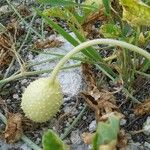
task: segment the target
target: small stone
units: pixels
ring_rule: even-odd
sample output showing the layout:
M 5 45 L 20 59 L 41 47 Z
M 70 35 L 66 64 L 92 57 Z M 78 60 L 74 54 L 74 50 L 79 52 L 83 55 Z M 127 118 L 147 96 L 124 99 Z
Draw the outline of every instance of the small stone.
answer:
M 78 108 L 79 110 L 83 110 L 81 109 L 84 107 L 80 106 Z
M 20 148 L 23 150 L 31 150 L 31 148 L 29 148 L 26 144 L 22 144 Z
M 8 99 L 6 100 L 8 104 L 9 103 L 11 102 L 11 99 Z
M 88 118 L 85 116 L 84 115 L 82 119 L 85 120 Z
M 147 117 L 147 119 L 143 126 L 144 134 L 149 135 L 150 135 L 150 117 Z
M 73 119 L 72 118 L 68 118 L 68 122 L 72 122 Z
M 144 143 L 144 147 L 146 147 L 146 148 L 150 149 L 150 143 L 146 142 Z
M 76 108 L 71 109 L 73 108 L 71 106 L 67 106 L 65 107 L 64 108 L 64 112 L 67 113 L 71 113 L 72 116 L 73 114 L 73 116 L 77 114 L 78 114 L 78 112 Z
M 67 128 L 70 124 L 68 121 L 66 124 L 66 126 Z
M 139 145 L 140 144 L 134 143 L 130 143 L 126 148 L 126 150 L 140 150 Z
M 70 137 L 72 144 L 77 144 L 77 145 L 81 143 L 82 140 L 81 139 L 80 135 L 79 130 L 76 130 L 71 132 L 71 137 Z
M 48 31 L 47 31 L 42 32 L 46 35 L 47 33 L 48 35 Z
M 22 86 L 23 85 L 26 83 L 27 83 L 28 80 L 27 79 L 23 79 L 21 82 Z
M 130 114 L 129 117 L 132 118 L 136 116 L 134 114 Z
M 16 99 L 20 98 L 19 97 L 18 94 L 13 94 L 13 98 Z
M 41 142 L 41 139 L 38 137 L 35 142 L 37 145 Z
M 126 124 L 127 120 L 125 119 L 121 119 L 120 122 L 121 127 L 122 126 Z
M 94 120 L 90 123 L 89 128 L 90 133 L 91 132 L 94 132 L 96 129 L 96 120 Z

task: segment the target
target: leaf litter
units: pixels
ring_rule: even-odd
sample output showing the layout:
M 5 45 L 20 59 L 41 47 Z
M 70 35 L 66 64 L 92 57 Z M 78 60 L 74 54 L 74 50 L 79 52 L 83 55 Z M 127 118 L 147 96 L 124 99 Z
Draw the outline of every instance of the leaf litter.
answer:
M 97 88 L 96 81 L 94 74 L 92 70 L 92 66 L 88 64 L 84 63 L 82 63 L 82 70 L 85 81 L 87 85 L 87 89 L 86 92 L 83 92 L 81 93 L 89 107 L 95 112 L 95 117 L 97 122 L 100 123 L 100 122 L 105 124 L 110 118 L 114 116 L 120 120 L 120 119 L 124 117 L 124 115 L 120 112 L 118 106 L 117 108 L 115 97 L 114 97 L 112 92 L 110 92 L 102 87 Z M 101 145 L 101 149 L 106 149 L 113 150 L 116 146 L 116 145 L 120 147 L 121 148 L 126 146 L 127 142 L 127 138 L 124 131 L 123 133 L 123 130 L 119 132 L 117 141 L 114 143 L 112 143 L 113 141 L 105 145 Z M 93 137 L 95 137 L 95 133 L 92 133 L 86 132 L 82 134 L 82 137 L 85 144 L 91 144 L 93 140 Z M 103 127 L 102 130 L 105 130 Z M 111 133 L 111 129 L 110 127 L 110 131 Z M 115 132 L 117 133 L 117 129 Z M 115 130 L 114 128 L 113 130 Z

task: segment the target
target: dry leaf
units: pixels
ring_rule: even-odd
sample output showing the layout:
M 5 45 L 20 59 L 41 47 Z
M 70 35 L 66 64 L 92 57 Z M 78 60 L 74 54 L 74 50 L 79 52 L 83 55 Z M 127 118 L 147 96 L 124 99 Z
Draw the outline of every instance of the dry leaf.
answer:
M 18 9 L 19 12 L 21 16 L 25 17 L 30 15 L 31 11 L 30 11 L 28 6 L 23 4 L 19 6 Z
M 128 138 L 126 134 L 125 135 L 125 130 L 121 129 L 118 136 L 118 140 L 117 147 L 119 147 L 121 150 L 121 148 L 125 148 L 128 142 Z
M 104 16 L 104 12 L 101 10 L 98 12 L 93 13 L 86 18 L 86 20 L 82 25 L 83 28 L 86 34 L 86 37 L 88 37 L 96 33 L 97 34 L 99 34 L 99 32 L 95 33 L 97 32 L 93 30 L 93 25 L 98 21 L 105 21 L 107 18 L 105 14 Z
M 56 47 L 60 47 L 61 46 L 63 42 L 58 40 L 59 39 L 50 39 L 48 38 L 44 40 L 38 40 L 34 43 L 36 44 L 34 44 L 36 49 L 43 49 Z
M 101 145 L 99 146 L 99 150 L 116 150 L 116 143 L 117 145 L 116 140 L 114 140 L 109 143 L 110 144 L 105 145 Z
M 85 81 L 86 81 L 87 85 L 87 91 L 81 93 L 85 100 L 89 106 L 95 113 L 95 117 L 97 121 L 99 121 L 103 120 L 104 117 L 103 116 L 107 114 L 109 114 L 113 112 L 118 112 L 122 117 L 122 115 L 119 111 L 118 107 L 116 106 L 116 102 L 114 97 L 112 93 L 105 90 L 103 88 L 99 89 L 97 88 L 94 75 L 93 74 L 91 65 L 83 63 L 82 65 L 82 69 Z
M 4 33 L 0 33 L 0 68 L 4 66 L 4 65 L 8 65 L 11 61 L 13 56 L 13 54 L 10 49 L 11 49 L 11 46 L 12 44 L 9 37 L 5 34 Z
M 20 27 L 19 23 L 16 19 L 12 19 L 7 25 L 6 27 L 6 31 L 5 32 L 9 34 L 12 34 L 10 35 L 14 38 L 18 38 L 25 33 L 25 29 Z
M 4 135 L 4 137 L 7 143 L 13 143 L 17 141 L 21 138 L 22 134 L 22 121 L 21 114 L 17 113 L 15 114 L 9 113 L 8 118 L 8 119 Z
M 96 134 L 85 132 L 83 133 L 82 134 L 82 139 L 85 144 L 91 144 L 94 136 Z
M 138 115 L 150 114 L 150 99 L 145 100 L 143 103 L 136 105 L 136 107 L 134 108 L 134 112 L 137 116 Z

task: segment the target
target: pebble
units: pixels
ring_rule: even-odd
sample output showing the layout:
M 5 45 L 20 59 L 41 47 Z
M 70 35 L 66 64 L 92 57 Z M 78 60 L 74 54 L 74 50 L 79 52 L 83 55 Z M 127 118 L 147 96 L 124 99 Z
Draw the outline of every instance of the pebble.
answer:
M 71 139 L 72 144 L 77 144 L 77 145 L 81 144 L 82 139 L 81 139 L 80 135 L 79 130 L 74 130 L 76 131 L 72 131 L 71 134 L 70 141 Z
M 96 120 L 94 120 L 90 123 L 89 128 L 90 133 L 91 132 L 94 132 L 96 129 Z
M 146 147 L 146 148 L 150 149 L 150 143 L 146 142 L 144 143 L 144 147 Z
M 27 79 L 23 79 L 21 82 L 22 86 L 23 85 L 29 81 Z
M 41 139 L 38 137 L 35 142 L 37 145 L 41 142 Z
M 9 103 L 11 102 L 11 99 L 8 99 L 6 100 L 8 104 Z
M 19 97 L 18 94 L 13 94 L 13 98 L 16 99 L 20 98 Z
M 84 115 L 82 119 L 85 120 L 88 118 L 85 116 Z
M 127 120 L 125 119 L 121 119 L 120 122 L 121 127 L 122 126 L 126 124 Z
M 143 126 L 144 134 L 149 135 L 150 135 L 150 117 L 147 117 L 147 119 Z
M 73 114 L 73 116 L 78 114 L 78 110 L 77 109 L 72 107 L 73 106 L 69 107 L 71 106 L 67 106 L 65 107 L 64 108 L 64 112 L 67 113 L 71 113 L 72 116 Z
M 126 148 L 126 150 L 140 150 L 139 145 L 138 143 L 130 143 Z
M 71 146 L 71 150 L 93 150 L 87 146 L 89 145 L 82 144 L 78 145 L 77 145 L 75 144 Z
M 131 118 L 135 117 L 135 114 L 130 114 L 129 117 Z
M 74 120 L 72 118 L 68 118 L 68 122 L 72 122 Z

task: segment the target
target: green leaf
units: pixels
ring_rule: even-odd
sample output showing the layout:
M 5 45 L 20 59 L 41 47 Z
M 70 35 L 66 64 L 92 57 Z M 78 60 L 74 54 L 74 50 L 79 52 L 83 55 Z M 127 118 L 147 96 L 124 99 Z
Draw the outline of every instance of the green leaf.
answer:
M 45 19 L 50 26 L 60 34 L 74 46 L 80 45 L 79 44 L 79 42 L 75 39 L 61 27 L 56 23 L 53 21 L 47 16 L 43 14 L 43 13 L 36 9 L 36 12 Z M 96 61 L 100 61 L 101 59 L 101 58 L 97 51 L 96 50 L 90 51 L 87 50 L 89 49 L 85 49 L 81 51 L 88 57 Z
M 98 125 L 96 133 L 93 140 L 93 150 L 101 150 L 100 148 L 101 146 L 105 146 L 109 147 L 109 150 L 113 150 L 111 148 L 116 145 L 117 141 L 118 134 L 120 129 L 119 130 L 119 125 L 120 119 L 118 117 L 114 116 L 111 117 L 110 116 L 107 122 L 99 122 Z
M 43 150 L 69 150 L 68 146 L 64 144 L 64 142 L 58 137 L 56 133 L 55 134 L 52 130 L 48 130 L 43 136 L 42 140 Z
M 123 20 L 127 21 L 127 22 L 133 26 L 142 26 L 140 25 L 146 26 L 150 26 L 150 6 L 147 5 L 140 0 L 120 0 L 120 4 L 122 5 L 123 9 Z
M 117 25 L 113 24 L 106 24 L 102 25 L 100 29 L 100 33 L 103 34 L 104 37 L 107 38 L 118 38 L 121 34 L 121 30 Z
M 37 0 L 38 2 L 46 4 L 50 4 L 52 6 L 68 6 L 77 5 L 79 4 L 68 0 Z
M 103 2 L 103 3 L 105 10 L 106 15 L 110 15 L 110 0 L 102 0 Z
M 40 3 L 46 4 L 50 4 L 52 6 L 68 6 L 66 7 L 70 6 L 68 7 L 77 6 L 82 6 L 94 9 L 96 8 L 93 6 L 80 4 L 80 3 L 73 2 L 72 0 L 36 0 Z
M 60 7 L 53 7 L 49 9 L 45 9 L 43 12 L 44 15 L 51 17 L 57 17 L 66 21 L 69 27 L 71 26 L 75 26 L 79 31 L 80 32 L 83 34 L 84 34 L 84 32 L 81 25 L 78 21 L 74 14 L 77 12 L 70 12 L 68 9 L 64 8 L 63 9 Z
M 99 10 L 99 9 L 103 7 L 103 3 L 102 0 L 86 0 L 84 3 L 84 4 L 89 6 L 93 6 Z

